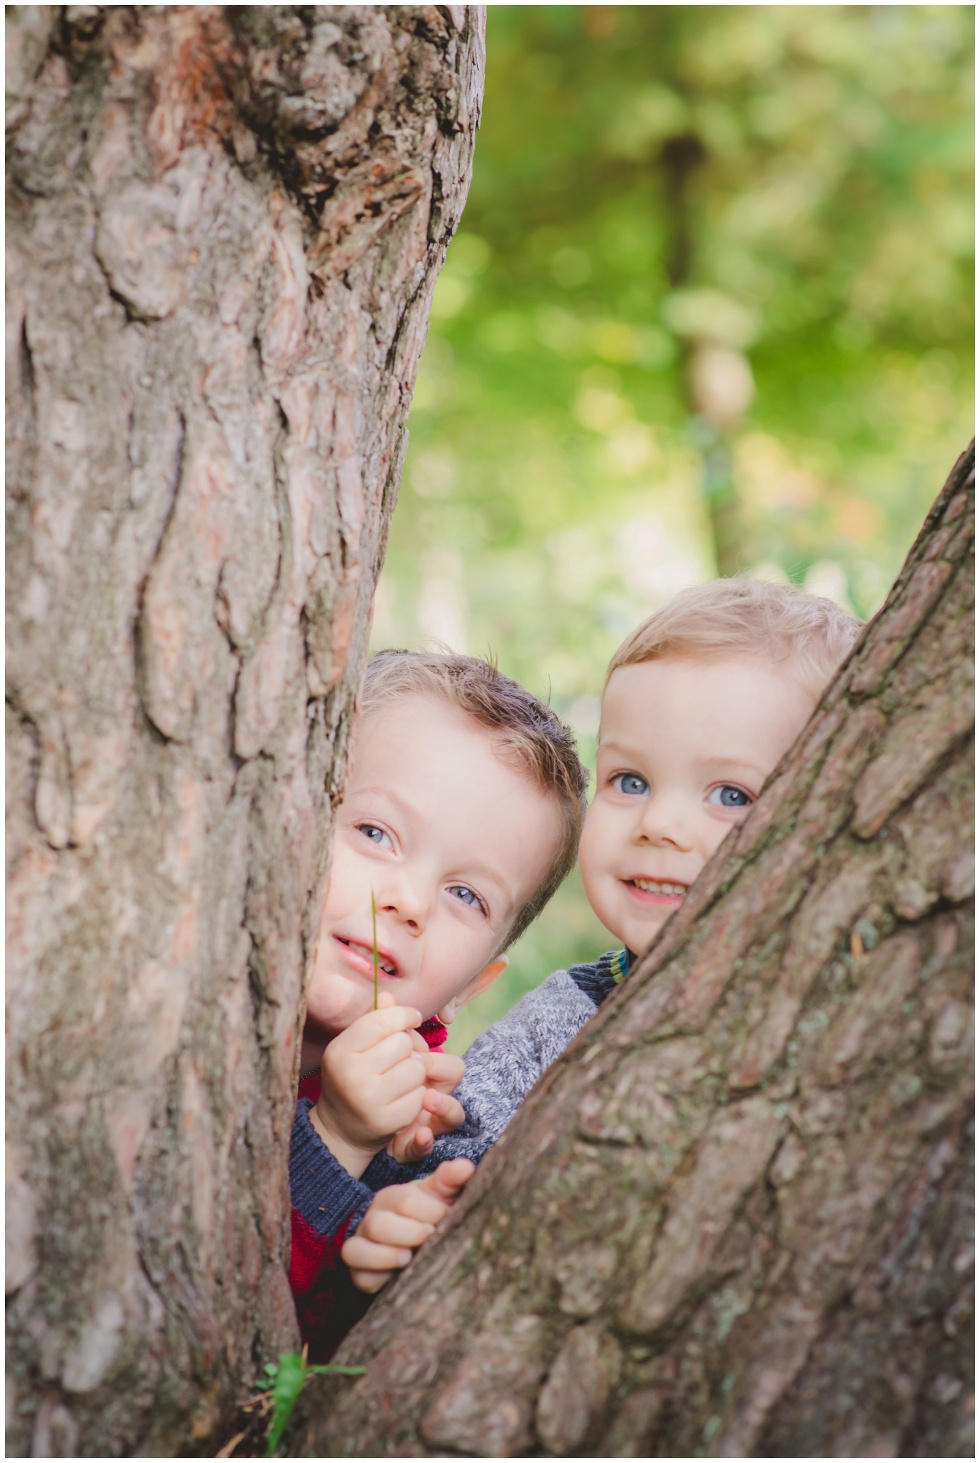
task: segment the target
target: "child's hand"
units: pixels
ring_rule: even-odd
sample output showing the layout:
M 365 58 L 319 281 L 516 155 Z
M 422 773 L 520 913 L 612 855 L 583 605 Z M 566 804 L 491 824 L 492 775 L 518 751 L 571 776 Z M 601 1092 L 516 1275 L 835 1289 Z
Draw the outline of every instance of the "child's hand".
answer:
M 466 1118 L 463 1107 L 451 1094 L 462 1080 L 466 1068 L 461 1058 L 449 1053 L 427 1052 L 425 1057 L 426 1067 L 426 1088 L 422 1111 L 417 1119 L 396 1133 L 387 1146 L 387 1152 L 401 1164 L 420 1162 L 431 1152 L 435 1138 L 458 1128 Z
M 355 1287 L 368 1294 L 375 1294 L 392 1278 L 393 1274 L 408 1264 L 415 1250 L 422 1245 L 454 1202 L 475 1171 L 475 1166 L 467 1159 L 460 1158 L 441 1164 L 434 1173 L 415 1183 L 393 1186 L 380 1190 L 372 1202 L 356 1234 L 345 1242 L 340 1256 L 349 1267 Z
M 453 1093 L 465 1074 L 465 1065 L 462 1058 L 450 1053 L 428 1051 L 426 1057 L 426 1085 L 428 1089 L 447 1094 Z
M 387 1146 L 388 1153 L 399 1163 L 408 1164 L 420 1162 L 431 1153 L 435 1138 L 458 1128 L 465 1120 L 465 1111 L 457 1099 L 442 1093 L 427 1091 L 423 1100 L 424 1106 L 419 1118 L 396 1133 Z
M 389 993 L 381 995 L 378 1009 L 364 1014 L 331 1041 L 326 1048 L 321 1067 L 321 1094 L 311 1116 L 319 1135 L 346 1169 L 357 1178 L 393 1135 L 419 1117 L 425 1096 L 426 1058 L 417 1050 L 415 1029 L 423 1018 L 416 1009 L 394 1005 Z

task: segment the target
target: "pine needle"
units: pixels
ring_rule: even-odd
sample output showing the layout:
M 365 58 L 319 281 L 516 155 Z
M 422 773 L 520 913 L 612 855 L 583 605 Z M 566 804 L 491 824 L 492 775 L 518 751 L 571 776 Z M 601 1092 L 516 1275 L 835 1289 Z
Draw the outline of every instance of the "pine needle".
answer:
M 377 913 L 375 896 L 372 889 L 371 898 L 372 932 L 373 993 L 373 1009 L 377 1011 L 379 1003 L 379 955 L 377 939 Z

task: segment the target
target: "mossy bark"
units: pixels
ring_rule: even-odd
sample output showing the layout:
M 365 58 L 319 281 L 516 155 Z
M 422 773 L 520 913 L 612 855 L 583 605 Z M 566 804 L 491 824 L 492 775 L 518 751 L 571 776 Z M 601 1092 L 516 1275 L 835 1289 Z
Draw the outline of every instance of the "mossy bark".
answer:
M 406 419 L 436 277 L 466 197 L 482 84 L 482 11 L 476 7 L 7 7 L 7 774 L 8 1450 L 42 1456 L 164 1454 L 212 1447 L 258 1366 L 297 1339 L 285 1268 L 289 1213 L 286 1174 L 302 991 L 376 582 L 404 453 Z
M 972 777 L 973 449 L 958 462 L 888 600 L 744 823 L 730 835 L 654 948 L 541 1082 L 436 1239 L 350 1336 L 336 1360 L 368 1365 L 364 1380 L 321 1382 L 306 1403 L 292 1446 L 331 1456 L 972 1456 Z

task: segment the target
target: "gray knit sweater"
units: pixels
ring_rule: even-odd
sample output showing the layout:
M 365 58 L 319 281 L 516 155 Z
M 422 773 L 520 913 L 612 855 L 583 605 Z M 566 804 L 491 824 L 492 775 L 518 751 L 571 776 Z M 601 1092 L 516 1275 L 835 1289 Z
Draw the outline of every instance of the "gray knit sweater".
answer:
M 462 1127 L 437 1139 L 430 1156 L 418 1165 L 401 1165 L 382 1152 L 365 1172 L 363 1181 L 374 1191 L 390 1184 L 410 1181 L 434 1170 L 441 1162 L 461 1156 L 478 1162 L 496 1142 L 542 1073 L 552 1064 L 629 969 L 630 955 L 621 950 L 604 954 L 597 962 L 554 972 L 542 984 L 526 995 L 510 1012 L 475 1040 L 465 1054 L 466 1075 L 455 1093 L 467 1114 Z

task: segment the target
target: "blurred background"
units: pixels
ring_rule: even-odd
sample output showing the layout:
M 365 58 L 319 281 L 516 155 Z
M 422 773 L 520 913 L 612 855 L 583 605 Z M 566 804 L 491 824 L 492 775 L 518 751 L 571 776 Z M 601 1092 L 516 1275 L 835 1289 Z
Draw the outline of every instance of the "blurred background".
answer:
M 470 199 L 439 284 L 410 420 L 410 447 L 375 612 L 373 648 L 440 643 L 484 655 L 553 703 L 592 759 L 603 670 L 614 648 L 638 621 L 685 585 L 738 570 L 801 584 L 868 617 L 879 607 L 947 473 L 973 432 L 973 7 L 962 6 L 492 6 L 488 9 L 486 94 Z M 573 877 L 511 954 L 512 966 L 494 990 L 459 1015 L 449 1045 L 458 1052 L 548 972 L 612 946 Z

